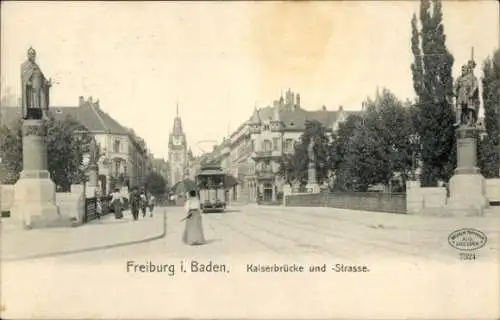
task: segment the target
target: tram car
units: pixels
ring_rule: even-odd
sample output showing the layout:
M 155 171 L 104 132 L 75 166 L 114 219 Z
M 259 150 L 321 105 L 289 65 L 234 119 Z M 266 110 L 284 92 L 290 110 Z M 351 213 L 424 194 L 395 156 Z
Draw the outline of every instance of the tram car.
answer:
M 202 212 L 223 212 L 226 208 L 227 203 L 225 185 L 225 174 L 220 166 L 208 165 L 203 167 L 202 166 L 200 173 L 197 175 L 196 180 L 199 190 L 199 194 Z

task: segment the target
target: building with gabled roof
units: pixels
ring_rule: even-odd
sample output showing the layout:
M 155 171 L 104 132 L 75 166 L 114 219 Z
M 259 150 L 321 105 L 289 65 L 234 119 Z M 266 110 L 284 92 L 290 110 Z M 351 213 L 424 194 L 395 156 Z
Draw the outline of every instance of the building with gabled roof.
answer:
M 57 120 L 63 120 L 68 117 L 74 119 L 86 127 L 88 131 L 92 134 L 100 146 L 103 154 L 99 162 L 99 181 L 104 193 L 109 193 L 112 188 L 126 185 L 130 187 L 138 186 L 144 183 L 144 179 L 147 174 L 152 168 L 151 160 L 147 149 L 138 142 L 135 135 L 132 130 L 123 126 L 110 115 L 103 110 L 100 105 L 99 100 L 94 101 L 91 97 L 85 99 L 80 95 L 77 106 L 54 106 L 49 109 L 51 113 Z M 1 106 L 0 111 L 0 125 L 10 125 L 21 118 L 21 107 Z
M 255 107 L 253 114 L 221 143 L 214 150 L 211 154 L 211 158 L 218 162 L 226 173 L 233 175 L 240 183 L 230 191 L 230 198 L 234 201 L 259 202 L 278 202 L 281 196 L 284 183 L 283 179 L 276 174 L 279 169 L 279 162 L 284 155 L 293 153 L 295 144 L 304 131 L 306 121 L 318 121 L 330 132 L 337 130 L 339 123 L 346 120 L 348 115 L 361 112 L 359 111 L 345 111 L 342 106 L 335 110 L 329 110 L 324 106 L 313 111 L 306 110 L 302 107 L 299 94 L 294 94 L 289 88 L 283 96 L 274 101 L 272 105 L 261 108 Z

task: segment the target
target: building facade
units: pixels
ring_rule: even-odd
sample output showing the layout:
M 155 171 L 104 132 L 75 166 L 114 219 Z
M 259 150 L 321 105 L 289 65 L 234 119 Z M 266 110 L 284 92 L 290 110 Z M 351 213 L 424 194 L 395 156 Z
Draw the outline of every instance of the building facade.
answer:
M 344 121 L 350 112 L 344 111 L 341 106 L 336 110 L 328 110 L 324 106 L 315 111 L 309 111 L 302 108 L 299 94 L 294 94 L 291 90 L 287 90 L 286 94 L 273 102 L 271 106 L 260 108 L 255 108 L 253 115 L 218 146 L 214 149 L 210 157 L 220 164 L 225 172 L 236 177 L 239 183 L 229 191 L 230 200 L 246 202 L 271 202 L 280 200 L 283 192 L 284 179 L 277 175 L 280 161 L 285 154 L 293 154 L 295 144 L 299 139 L 304 131 L 306 121 L 318 120 L 329 132 L 337 129 L 340 122 Z

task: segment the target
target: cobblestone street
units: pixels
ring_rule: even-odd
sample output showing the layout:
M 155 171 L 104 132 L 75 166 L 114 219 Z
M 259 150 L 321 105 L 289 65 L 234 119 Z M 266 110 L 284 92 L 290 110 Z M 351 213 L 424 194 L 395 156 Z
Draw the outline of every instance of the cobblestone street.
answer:
M 461 305 L 457 313 L 463 315 L 483 304 L 488 311 L 493 306 L 492 299 L 498 298 L 494 279 L 498 279 L 499 216 L 494 214 L 481 218 L 435 218 L 321 208 L 292 208 L 248 206 L 234 206 L 225 213 L 204 214 L 203 218 L 207 245 L 191 247 L 181 244 L 183 211 L 178 207 L 166 207 L 166 235 L 162 237 L 164 220 L 161 207 L 155 216 L 133 223 L 128 213 L 124 221 L 116 221 L 109 217 L 103 221 L 72 229 L 33 230 L 24 232 L 4 230 L 2 238 L 2 259 L 14 259 L 23 255 L 46 254 L 50 257 L 20 261 L 2 261 L 2 302 L 7 318 L 27 317 L 32 314 L 55 315 L 53 307 L 58 305 L 57 316 L 133 317 L 176 316 L 184 315 L 214 317 L 246 315 L 251 316 L 298 316 L 303 308 L 318 307 L 318 315 L 331 311 L 326 300 L 334 285 L 374 295 L 389 275 L 394 280 L 389 289 L 392 293 L 386 304 L 380 302 L 378 311 L 388 317 L 398 314 L 398 304 L 408 308 L 402 295 L 409 290 L 421 298 L 411 307 L 427 316 L 439 317 L 441 302 L 429 307 L 434 297 L 428 296 L 435 286 L 449 286 L 448 299 L 470 301 Z M 478 252 L 477 261 L 460 261 L 456 250 L 448 246 L 447 237 L 453 230 L 466 227 L 479 229 L 488 236 L 488 244 Z M 282 264 L 304 265 L 308 274 L 286 273 L 251 273 L 246 264 Z M 180 261 L 189 268 L 192 262 L 226 264 L 227 270 L 223 273 L 181 273 Z M 132 271 L 127 264 L 175 264 L 175 274 Z M 359 315 L 359 309 L 352 311 L 354 293 L 335 298 L 335 315 Z M 366 265 L 370 273 L 341 273 L 331 271 L 335 264 Z M 328 265 L 325 273 L 308 273 L 309 265 Z M 202 296 L 199 306 L 193 311 L 188 301 L 192 295 Z M 481 283 L 481 288 L 468 286 L 472 280 Z M 466 287 L 469 293 L 465 298 L 457 294 Z M 135 303 L 128 303 L 130 293 L 135 295 Z M 484 283 L 487 274 L 491 281 Z M 482 299 L 475 299 L 474 294 L 480 295 Z M 391 310 L 383 309 L 390 304 Z

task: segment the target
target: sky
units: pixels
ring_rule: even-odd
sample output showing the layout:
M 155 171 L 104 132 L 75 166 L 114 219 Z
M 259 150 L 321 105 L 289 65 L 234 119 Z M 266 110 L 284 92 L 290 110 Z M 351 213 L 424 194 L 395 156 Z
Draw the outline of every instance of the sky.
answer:
M 315 110 L 324 105 L 330 110 L 335 110 L 341 105 L 347 110 L 359 110 L 364 99 L 375 94 L 377 88 L 387 87 L 401 99 L 414 98 L 410 67 L 413 58 L 410 49 L 411 15 L 418 11 L 419 1 L 385 1 L 261 2 L 51 2 L 47 1 L 27 2 L 2 1 L 1 20 L 1 90 L 18 94 L 20 87 L 20 64 L 26 60 L 27 49 L 31 46 L 37 51 L 37 61 L 47 77 L 51 77 L 55 83 L 51 90 L 51 105 L 56 106 L 77 106 L 79 95 L 100 100 L 100 107 L 123 125 L 131 128 L 144 139 L 155 156 L 168 158 L 168 137 L 173 125 L 177 103 L 190 148 L 196 154 L 207 151 L 250 117 L 255 106 L 271 105 L 288 88 L 300 94 L 303 109 Z M 469 59 L 472 45 L 478 65 L 499 46 L 499 6 L 497 0 L 486 1 L 443 1 L 443 12 L 447 45 L 455 58 L 454 75 L 458 75 L 460 66 Z M 480 68 L 476 68 L 476 75 L 481 76 Z

